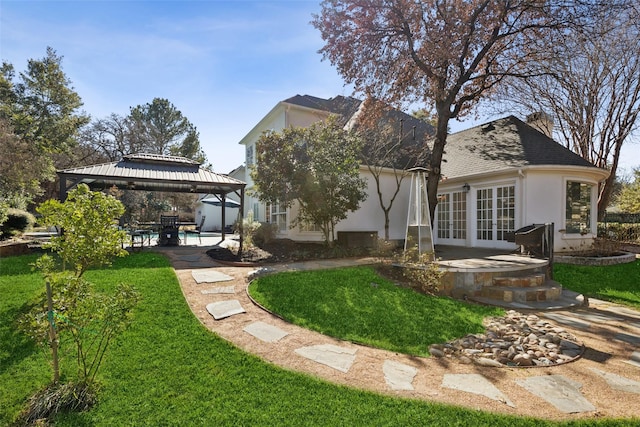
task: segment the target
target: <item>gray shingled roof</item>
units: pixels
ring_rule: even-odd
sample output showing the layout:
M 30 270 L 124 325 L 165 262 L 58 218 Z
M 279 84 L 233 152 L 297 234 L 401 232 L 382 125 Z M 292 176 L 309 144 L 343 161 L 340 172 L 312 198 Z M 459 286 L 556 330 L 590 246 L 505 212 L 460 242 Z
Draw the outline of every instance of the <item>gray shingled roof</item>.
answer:
M 333 98 L 324 99 L 307 95 L 296 95 L 294 96 L 283 101 L 283 102 L 304 107 L 325 111 L 340 116 L 345 123 L 356 113 L 362 101 L 352 97 L 337 96 Z
M 540 166 L 545 165 L 595 167 L 595 166 L 539 131 L 513 116 L 510 116 L 449 135 L 446 143 L 442 166 L 442 174 L 448 178 L 453 178 L 528 166 Z
M 87 166 L 62 170 L 58 171 L 61 180 L 74 185 L 85 183 L 93 190 L 103 190 L 115 186 L 122 188 L 150 191 L 181 192 L 209 193 L 216 194 L 227 193 L 238 190 L 244 187 L 245 183 L 225 175 L 218 174 L 200 167 L 200 163 L 183 157 L 169 156 L 142 153 L 125 156 L 121 161 Z

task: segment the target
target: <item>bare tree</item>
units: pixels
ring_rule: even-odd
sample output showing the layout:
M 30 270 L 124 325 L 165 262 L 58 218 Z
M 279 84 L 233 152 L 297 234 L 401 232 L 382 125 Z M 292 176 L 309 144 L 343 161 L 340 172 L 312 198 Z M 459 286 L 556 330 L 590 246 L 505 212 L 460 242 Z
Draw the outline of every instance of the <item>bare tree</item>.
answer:
M 364 105 L 358 121 L 358 130 L 362 135 L 365 142 L 362 155 L 363 159 L 375 182 L 379 205 L 384 215 L 385 240 L 389 242 L 390 212 L 399 193 L 404 180 L 409 174 L 408 169 L 419 166 L 424 166 L 428 155 L 427 141 L 432 135 L 433 127 L 427 123 L 416 119 L 409 125 L 404 114 L 369 98 Z M 382 175 L 390 175 L 393 180 L 392 193 L 384 195 L 381 183 Z
M 598 167 L 609 169 L 611 174 L 599 191 L 598 214 L 601 219 L 608 205 L 614 190 L 621 148 L 636 128 L 640 109 L 640 53 L 637 48 L 640 44 L 639 8 L 635 2 L 622 1 L 614 5 L 607 3 L 603 8 L 593 8 L 584 25 L 573 26 L 554 39 L 548 55 L 537 64 L 531 78 L 510 80 L 503 88 L 502 98 L 506 100 L 506 108 L 523 110 L 527 113 L 543 111 L 553 118 L 555 137 L 568 148 Z
M 449 120 L 469 113 L 483 97 L 489 97 L 506 76 L 519 75 L 529 63 L 538 59 L 532 41 L 545 37 L 548 31 L 559 27 L 564 17 L 571 18 L 569 10 L 554 2 L 470 0 L 324 0 L 320 14 L 314 17 L 312 23 L 320 31 L 325 44 L 320 51 L 326 59 L 336 66 L 346 81 L 354 85 L 355 91 L 393 105 L 419 103 L 435 110 L 437 120 L 428 180 L 428 195 L 432 219 L 437 203 L 437 193 L 442 158 L 446 142 Z
M 105 118 L 94 120 L 89 126 L 84 129 L 82 141 L 84 145 L 92 147 L 97 153 L 111 161 L 117 161 L 126 155 L 145 151 L 144 145 L 140 143 L 137 139 L 131 137 L 131 121 L 127 118 L 114 113 Z

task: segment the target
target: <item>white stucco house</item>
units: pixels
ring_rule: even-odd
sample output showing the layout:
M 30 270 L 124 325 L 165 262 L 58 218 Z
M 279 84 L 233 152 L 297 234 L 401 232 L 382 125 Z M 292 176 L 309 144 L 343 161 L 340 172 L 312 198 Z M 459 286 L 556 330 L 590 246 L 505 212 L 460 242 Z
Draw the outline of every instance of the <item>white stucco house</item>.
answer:
M 597 232 L 597 198 L 598 184 L 608 177 L 608 171 L 596 167 L 556 142 L 549 135 L 549 124 L 544 115 L 532 115 L 530 124 L 510 116 L 452 134 L 448 138 L 442 165 L 442 179 L 439 185 L 439 201 L 435 214 L 433 231 L 435 244 L 504 249 L 518 249 L 507 237 L 517 229 L 531 224 L 554 223 L 554 250 L 558 252 L 569 251 L 590 245 Z M 312 226 L 289 228 L 297 208 L 281 209 L 276 205 L 267 206 L 251 195 L 254 185 L 249 173 L 255 159 L 255 145 L 263 131 L 292 127 L 305 127 L 332 114 L 341 115 L 347 127 L 354 120 L 362 103 L 357 99 L 340 96 L 328 99 L 297 95 L 277 104 L 239 143 L 245 146 L 246 166 L 243 176 L 236 177 L 247 183 L 246 210 L 253 212 L 254 219 L 278 224 L 279 237 L 303 241 L 322 241 L 322 233 Z M 374 232 L 384 238 L 384 216 L 379 204 L 375 183 L 366 166 L 361 166 L 361 173 L 368 183 L 368 199 L 336 226 L 336 231 Z M 406 232 L 410 179 L 405 179 L 390 215 L 390 239 L 402 241 Z M 427 140 L 428 124 L 395 110 L 394 114 L 402 114 L 405 129 L 418 128 L 416 141 Z M 393 176 L 390 169 L 380 177 L 383 195 L 388 197 L 395 188 Z

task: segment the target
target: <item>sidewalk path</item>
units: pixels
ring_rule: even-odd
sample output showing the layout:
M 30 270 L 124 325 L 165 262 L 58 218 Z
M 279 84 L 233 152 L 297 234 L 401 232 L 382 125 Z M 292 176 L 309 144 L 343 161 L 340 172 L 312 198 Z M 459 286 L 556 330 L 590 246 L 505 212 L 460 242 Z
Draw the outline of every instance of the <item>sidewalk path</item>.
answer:
M 590 307 L 571 311 L 538 312 L 534 314 L 569 331 L 581 340 L 586 348 L 582 358 L 574 362 L 548 368 L 496 368 L 465 364 L 449 359 L 416 357 L 363 346 L 332 338 L 288 323 L 256 306 L 247 295 L 248 277 L 256 268 L 223 266 L 208 257 L 202 248 L 183 248 L 175 251 L 162 251 L 169 257 L 178 277 L 185 297 L 195 316 L 209 329 L 238 347 L 282 368 L 305 373 L 335 383 L 401 397 L 420 399 L 463 406 L 473 409 L 551 419 L 583 419 L 606 417 L 640 417 L 640 312 L 602 301 L 590 300 Z M 371 259 L 356 260 L 348 259 L 277 265 L 276 270 L 304 270 L 370 263 Z

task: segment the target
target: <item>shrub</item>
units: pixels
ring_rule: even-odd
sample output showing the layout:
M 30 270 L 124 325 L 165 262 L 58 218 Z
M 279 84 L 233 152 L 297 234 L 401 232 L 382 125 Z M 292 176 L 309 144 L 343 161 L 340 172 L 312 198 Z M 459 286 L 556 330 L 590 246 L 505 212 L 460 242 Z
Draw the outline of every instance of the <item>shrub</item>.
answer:
M 598 235 L 605 238 L 622 242 L 636 242 L 640 241 L 640 223 L 629 223 L 610 222 L 606 223 L 598 223 Z
M 242 219 L 242 233 L 243 241 L 247 248 L 253 247 L 257 243 L 254 241 L 254 237 L 257 231 L 261 226 L 260 222 L 254 220 L 252 211 L 247 216 Z M 237 234 L 240 230 L 240 223 L 238 219 L 234 225 L 234 229 Z
M 23 210 L 12 208 L 8 208 L 6 211 L 6 219 L 0 226 L 0 233 L 2 238 L 6 238 L 22 234 L 27 231 L 33 228 L 36 221 L 35 216 L 28 212 Z
M 277 224 L 268 223 L 262 222 L 253 232 L 252 241 L 258 246 L 264 245 L 269 243 L 275 239 L 278 228 Z
M 8 211 L 9 207 L 8 203 L 1 201 L 0 202 L 0 227 L 4 224 L 8 217 Z M 0 230 L 0 236 L 1 234 L 1 228 Z
M 58 413 L 63 412 L 82 411 L 87 410 L 94 405 L 96 401 L 95 390 L 93 385 L 88 383 L 71 383 L 54 383 L 49 385 L 44 389 L 34 395 L 29 399 L 28 406 L 19 417 L 17 424 L 22 425 L 42 425 L 42 420 L 50 419 Z
M 417 285 L 422 292 L 432 295 L 437 295 L 440 291 L 441 281 L 445 271 L 440 270 L 439 265 L 432 259 L 434 258 L 432 253 L 424 253 L 420 255 L 420 262 L 405 264 L 402 272 L 405 279 L 411 283 Z

